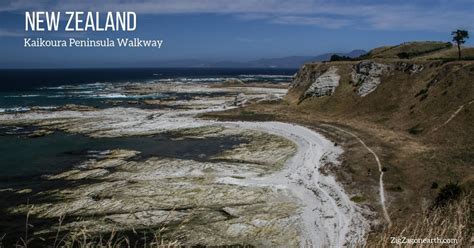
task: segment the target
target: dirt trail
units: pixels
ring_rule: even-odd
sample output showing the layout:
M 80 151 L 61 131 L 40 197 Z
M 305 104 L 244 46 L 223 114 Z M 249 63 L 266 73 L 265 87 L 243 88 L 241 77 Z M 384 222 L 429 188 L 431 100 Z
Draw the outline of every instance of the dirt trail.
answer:
M 464 104 L 458 107 L 458 108 L 444 123 L 437 127 L 432 130 L 432 132 L 434 132 L 443 127 L 453 120 L 460 112 L 466 105 L 470 105 L 470 104 L 474 103 L 474 100 L 472 100 L 466 104 Z
M 385 194 L 383 178 L 384 173 L 382 169 L 382 165 L 378 156 L 371 148 L 367 146 L 365 142 L 359 137 L 355 134 L 353 133 L 338 127 L 328 124 L 322 124 L 322 126 L 325 126 L 330 127 L 345 133 L 353 137 L 358 140 L 359 144 L 360 143 L 373 155 L 378 166 L 379 174 L 380 172 L 379 181 L 379 192 L 380 200 L 379 200 L 382 207 L 384 217 L 390 227 L 392 223 L 390 216 L 389 216 L 385 202 L 386 201 L 385 196 Z

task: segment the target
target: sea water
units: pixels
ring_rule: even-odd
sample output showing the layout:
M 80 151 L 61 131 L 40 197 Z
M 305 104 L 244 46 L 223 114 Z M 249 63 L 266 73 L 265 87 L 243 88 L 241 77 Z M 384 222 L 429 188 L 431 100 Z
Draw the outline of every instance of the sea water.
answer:
M 0 70 L 0 113 L 22 112 L 27 111 L 34 107 L 42 109 L 53 109 L 68 104 L 82 105 L 103 108 L 115 106 L 109 100 L 124 100 L 126 105 L 127 101 L 140 100 L 163 99 L 190 99 L 190 93 L 154 93 L 143 95 L 125 95 L 117 85 L 124 85 L 134 83 L 216 83 L 222 82 L 230 78 L 236 78 L 248 83 L 259 82 L 273 83 L 288 82 L 296 71 L 295 69 L 233 69 L 199 68 L 145 68 L 141 69 L 6 69 Z

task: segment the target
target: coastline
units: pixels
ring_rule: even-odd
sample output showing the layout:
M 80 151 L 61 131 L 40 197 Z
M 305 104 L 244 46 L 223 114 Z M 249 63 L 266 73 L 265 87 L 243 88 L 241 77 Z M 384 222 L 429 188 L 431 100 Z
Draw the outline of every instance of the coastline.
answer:
M 297 144 L 298 149 L 282 170 L 266 177 L 242 180 L 231 178 L 223 178 L 221 182 L 239 185 L 246 185 L 269 186 L 278 188 L 282 187 L 290 190 L 293 195 L 297 196 L 305 207 L 301 214 L 301 219 L 303 223 L 303 239 L 300 244 L 303 247 L 312 247 L 320 245 L 328 245 L 332 247 L 355 246 L 365 244 L 365 237 L 370 225 L 364 216 L 368 211 L 350 200 L 348 195 L 332 174 L 321 174 L 322 166 L 339 166 L 338 158 L 344 151 L 322 135 L 310 129 L 294 124 L 279 122 L 246 122 L 223 122 L 228 125 L 234 125 L 242 128 L 259 130 L 284 137 Z
M 327 139 L 311 130 L 292 124 L 265 122 L 237 122 L 233 123 L 196 119 L 195 115 L 237 108 L 221 100 L 217 102 L 201 99 L 193 103 L 202 105 L 200 109 L 171 111 L 142 110 L 131 108 L 112 108 L 82 112 L 74 110 L 64 111 L 44 111 L 18 114 L 8 121 L 8 114 L 2 115 L 2 123 L 27 121 L 43 127 L 53 128 L 60 128 L 68 132 L 77 133 L 86 132 L 79 126 L 87 126 L 87 136 L 99 138 L 141 135 L 152 135 L 158 132 L 167 132 L 181 129 L 196 130 L 208 126 L 216 128 L 221 126 L 226 130 L 253 130 L 283 137 L 296 144 L 298 148 L 296 152 L 281 171 L 259 176 L 253 173 L 245 172 L 243 179 L 238 173 L 234 176 L 221 176 L 217 178 L 216 184 L 242 187 L 250 189 L 268 188 L 275 192 L 288 191 L 285 195 L 297 198 L 302 209 L 300 213 L 290 218 L 297 217 L 303 239 L 299 241 L 300 246 L 323 243 L 338 246 L 361 243 L 370 226 L 363 215 L 369 215 L 368 210 L 358 207 L 350 198 L 331 175 L 322 174 L 323 167 L 327 164 L 338 165 L 337 157 L 342 151 Z M 77 171 L 58 177 L 50 178 L 101 178 L 105 176 L 110 177 L 107 167 L 94 165 L 95 170 Z M 234 92 L 247 91 L 247 93 L 256 92 L 258 97 L 251 101 L 258 101 L 266 96 L 257 92 L 263 90 L 268 93 L 269 88 L 244 87 L 218 88 L 204 88 L 197 91 L 210 90 L 216 91 L 229 90 Z M 97 117 L 102 126 L 117 127 L 110 129 L 102 129 L 98 124 Z M 41 205 L 36 215 L 41 216 Z M 202 130 L 193 135 L 202 136 Z M 120 164 L 114 165 L 120 172 Z M 262 150 L 262 155 L 271 150 Z M 242 235 L 242 231 L 250 227 L 246 227 L 238 232 Z M 69 123 L 68 119 L 77 121 Z M 79 206 L 75 211 L 81 211 Z M 252 95 L 247 95 L 250 100 Z M 193 91 L 197 90 L 194 85 Z

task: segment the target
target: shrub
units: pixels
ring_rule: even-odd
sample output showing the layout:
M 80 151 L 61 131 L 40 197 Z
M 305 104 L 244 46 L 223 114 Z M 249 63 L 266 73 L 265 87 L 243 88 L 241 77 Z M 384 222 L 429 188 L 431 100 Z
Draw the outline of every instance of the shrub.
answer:
M 410 57 L 410 55 L 406 52 L 401 52 L 403 53 L 399 53 L 397 54 L 398 58 L 403 59 L 409 59 Z
M 365 201 L 365 198 L 361 196 L 352 196 L 350 200 L 357 203 L 360 203 Z
M 356 60 L 352 58 L 347 56 L 340 56 L 336 54 L 334 54 L 330 57 L 330 61 L 353 61 Z
M 424 128 L 420 127 L 420 124 L 418 124 L 413 127 L 409 129 L 408 130 L 409 133 L 413 135 L 415 135 L 419 134 L 423 132 Z
M 455 200 L 459 199 L 462 193 L 462 190 L 460 186 L 456 183 L 450 183 L 441 188 L 437 196 L 434 201 L 433 206 L 435 208 L 437 208 L 442 207 Z
M 394 186 L 387 189 L 392 191 L 396 192 L 403 192 L 403 188 L 400 186 Z

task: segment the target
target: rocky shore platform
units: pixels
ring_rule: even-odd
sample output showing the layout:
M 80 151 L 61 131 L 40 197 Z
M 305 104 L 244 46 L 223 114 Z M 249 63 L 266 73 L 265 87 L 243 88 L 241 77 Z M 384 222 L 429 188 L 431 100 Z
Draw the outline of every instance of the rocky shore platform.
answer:
M 296 247 L 317 242 L 339 245 L 361 241 L 367 227 L 362 216 L 363 210 L 353 204 L 331 176 L 319 173 L 319 168 L 327 164 L 337 165 L 337 156 L 341 151 L 330 142 L 308 130 L 295 127 L 296 133 L 291 133 L 292 126 L 278 123 L 264 125 L 242 122 L 222 122 L 195 118 L 198 114 L 234 108 L 261 101 L 280 101 L 287 89 L 254 86 L 247 87 L 234 83 L 230 86 L 148 84 L 127 86 L 121 89 L 123 94 L 141 94 L 152 92 L 198 93 L 187 99 L 171 99 L 143 102 L 156 108 L 125 107 L 95 108 L 71 105 L 49 110 L 35 109 L 22 113 L 0 114 L 0 139 L 11 135 L 26 139 L 41 139 L 59 132 L 70 135 L 77 135 L 101 142 L 107 139 L 140 138 L 146 145 L 149 140 L 166 133 L 168 147 L 173 153 L 146 151 L 132 147 L 111 146 L 98 151 L 84 148 L 86 153 L 92 154 L 56 173 L 45 173 L 39 176 L 5 180 L 0 184 L 1 204 L 0 234 L 5 233 L 4 242 L 14 243 L 24 236 L 26 218 L 29 237 L 33 243 L 39 245 L 58 241 L 58 236 L 62 237 L 61 242 L 73 242 L 83 237 L 112 237 L 118 234 L 125 234 L 130 242 L 144 243 L 158 239 L 185 245 L 249 245 L 271 247 Z M 192 141 L 194 145 L 180 146 L 172 141 Z M 216 138 L 224 141 L 215 147 L 211 141 Z

